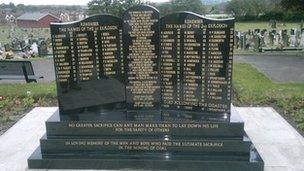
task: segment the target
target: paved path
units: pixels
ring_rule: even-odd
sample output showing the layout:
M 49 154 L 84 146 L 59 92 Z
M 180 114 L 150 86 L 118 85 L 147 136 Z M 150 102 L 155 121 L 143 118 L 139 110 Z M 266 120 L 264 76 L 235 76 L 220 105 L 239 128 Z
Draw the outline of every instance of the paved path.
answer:
M 235 56 L 235 62 L 240 63 L 248 63 L 250 64 L 266 75 L 267 77 L 276 82 L 283 83 L 304 83 L 304 55 L 303 57 L 291 56 Z
M 268 107 L 264 108 L 255 108 L 249 107 L 247 108 L 236 108 L 239 112 L 245 123 L 245 130 L 247 134 L 250 138 L 260 154 L 263 159 L 265 163 L 265 171 L 304 171 L 304 162 L 303 158 L 304 152 L 304 138 L 282 117 L 272 108 Z
M 34 61 L 32 62 L 35 74 L 38 76 L 43 76 L 44 78 L 37 81 L 42 82 L 51 82 L 55 80 L 55 73 L 54 68 L 53 59 L 48 59 L 46 60 L 40 60 Z
M 304 150 L 304 138 L 290 125 L 272 108 L 253 108 L 236 108 L 245 122 L 245 128 L 246 132 L 255 145 L 265 163 L 265 171 L 304 171 L 304 162 L 303 158 Z M 22 171 L 27 170 L 27 159 L 39 144 L 39 139 L 45 132 L 45 126 L 44 122 L 58 109 L 54 107 L 38 107 L 34 109 L 0 137 L 0 171 Z

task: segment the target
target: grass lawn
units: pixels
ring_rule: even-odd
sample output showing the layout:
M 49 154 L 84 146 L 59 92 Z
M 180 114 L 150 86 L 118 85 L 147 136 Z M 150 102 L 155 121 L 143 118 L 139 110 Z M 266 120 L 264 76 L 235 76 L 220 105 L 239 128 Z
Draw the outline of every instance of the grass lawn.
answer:
M 4 44 L 9 42 L 8 35 L 9 37 L 9 28 L 5 26 L 0 26 L 0 43 Z
M 272 106 L 279 110 L 279 112 L 291 120 L 300 130 L 304 131 L 304 84 L 284 84 L 274 83 L 261 73 L 248 64 L 235 64 L 234 67 L 233 79 L 234 95 L 234 99 L 233 103 L 238 106 Z M 56 88 L 55 83 L 47 84 L 38 84 L 33 83 L 29 84 L 0 84 L 0 135 L 6 129 L 22 117 L 25 112 L 36 106 L 52 106 L 57 105 L 56 94 Z
M 21 118 L 22 118 L 25 113 L 34 107 L 39 106 L 53 106 L 57 105 L 56 94 L 56 90 L 55 83 L 47 84 L 39 84 L 31 83 L 29 84 L 0 84 L 0 135 L 8 128 L 11 126 Z
M 6 97 L 11 97 L 9 96 L 16 97 L 24 97 L 31 96 L 35 98 L 42 97 L 56 97 L 56 88 L 55 83 L 48 84 L 44 84 L 31 83 L 27 84 L 0 84 L 0 95 Z
M 258 28 L 259 29 L 265 29 L 269 30 L 272 29 L 269 25 L 269 23 L 267 22 L 236 22 L 235 26 L 235 30 L 238 31 L 248 31 L 249 29 L 253 30 Z M 280 22 L 278 23 L 277 24 L 277 29 L 281 30 L 284 29 L 298 28 L 300 27 L 300 23 L 290 23 L 284 22 L 284 23 L 286 26 L 281 25 L 284 24 Z
M 289 118 L 296 124 L 298 128 L 304 131 L 304 84 L 284 84 L 274 83 L 270 80 L 264 75 L 248 64 L 235 64 L 234 67 L 233 85 L 235 92 L 234 103 L 241 106 L 272 106 L 279 109 L 280 113 Z

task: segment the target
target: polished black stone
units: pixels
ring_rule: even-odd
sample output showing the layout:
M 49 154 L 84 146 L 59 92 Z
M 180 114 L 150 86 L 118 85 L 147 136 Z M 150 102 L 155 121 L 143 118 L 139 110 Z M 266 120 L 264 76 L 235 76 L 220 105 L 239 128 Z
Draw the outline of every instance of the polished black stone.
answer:
M 63 119 L 61 121 L 58 111 L 46 121 L 47 137 L 66 136 L 89 136 L 96 137 L 94 136 L 129 135 L 138 135 L 142 136 L 146 135 L 151 136 L 163 136 L 167 135 L 172 136 L 180 136 L 209 137 L 219 137 L 242 138 L 244 134 L 244 123 L 235 108 L 232 105 L 232 111 L 230 117 L 230 122 L 209 121 L 201 120 L 185 120 L 184 117 L 174 117 L 173 120 L 167 120 L 167 117 L 163 120 L 145 121 L 139 121 L 129 120 L 125 114 L 108 114 L 106 113 L 102 115 L 90 115 L 86 114 L 80 116 L 78 121 Z M 137 131 L 131 130 L 139 128 L 141 129 Z
M 159 154 L 155 155 L 149 154 L 106 154 L 98 155 L 93 159 L 85 155 L 78 155 L 81 153 L 75 153 L 75 155 L 66 155 L 51 157 L 42 157 L 39 147 L 28 159 L 29 168 L 38 169 L 105 169 L 114 170 L 129 169 L 152 170 L 178 170 L 185 171 L 183 170 L 200 171 L 263 171 L 264 167 L 264 164 L 258 153 L 254 148 L 251 152 L 249 160 L 244 160 L 238 157 L 231 156 L 195 155 L 181 155 Z M 88 156 L 92 156 L 92 154 Z
M 52 24 L 51 29 L 60 115 L 65 119 L 80 120 L 82 114 L 97 114 L 110 113 L 114 115 L 118 113 L 125 114 L 129 120 L 150 121 L 162 119 L 171 120 L 184 117 L 189 120 L 212 120 L 229 121 L 231 97 L 232 60 L 233 48 L 234 20 L 230 19 L 224 20 L 216 20 L 208 19 L 194 13 L 186 12 L 172 14 L 162 17 L 159 21 L 159 12 L 153 7 L 145 5 L 141 5 L 130 8 L 126 11 L 122 19 L 108 15 L 99 15 L 90 17 L 81 21 L 65 24 Z
M 128 117 L 137 120 L 153 120 L 161 117 L 160 112 L 160 101 L 161 103 L 159 68 L 159 11 L 152 6 L 145 5 L 135 6 L 129 9 L 124 13 L 123 20 L 123 37 L 126 78 L 126 102 Z
M 50 139 L 43 137 L 40 141 L 42 153 L 48 153 L 46 154 L 55 153 L 87 152 L 94 152 L 94 153 L 111 151 L 109 152 L 140 152 L 163 153 L 190 154 L 211 154 L 209 153 L 222 154 L 249 155 L 251 143 L 246 137 L 244 140 L 206 139 L 192 138 L 191 137 L 176 139 L 169 137 L 165 137 L 161 139 L 156 138 L 138 137 L 122 137 L 118 138 L 111 136 L 102 139 L 96 138 L 82 138 L 78 137 L 72 138 L 63 138 L 59 137 L 55 139 Z
M 68 115 L 72 118 L 77 118 L 77 115 L 89 111 L 105 111 L 110 112 L 114 110 L 120 110 L 124 108 L 125 96 L 124 75 L 124 71 L 122 53 L 122 19 L 108 15 L 96 15 L 77 22 L 69 23 L 51 24 L 51 29 L 56 77 L 60 115 Z
M 182 12 L 164 16 L 160 21 L 161 39 L 161 65 L 162 101 L 163 115 L 167 116 L 179 114 L 189 115 L 191 120 L 194 117 L 205 117 L 209 114 L 215 118 L 222 118 L 230 114 L 231 92 L 232 58 L 234 26 L 234 19 L 220 20 L 216 20 L 208 19 L 196 14 L 188 12 Z

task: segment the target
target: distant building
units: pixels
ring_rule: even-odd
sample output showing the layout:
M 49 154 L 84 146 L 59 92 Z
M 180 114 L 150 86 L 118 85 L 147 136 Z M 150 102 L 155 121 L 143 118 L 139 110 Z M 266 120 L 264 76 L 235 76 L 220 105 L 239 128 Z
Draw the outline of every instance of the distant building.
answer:
M 60 22 L 60 19 L 54 15 L 47 13 L 36 12 L 34 13 L 26 13 L 22 15 L 17 18 L 17 24 L 19 27 L 30 28 L 45 28 L 49 27 L 50 23 L 53 22 Z
M 76 12 L 72 11 L 74 12 L 67 11 L 69 12 L 64 12 L 60 14 L 60 19 L 62 22 L 66 22 L 77 21 L 81 20 L 87 17 L 87 15 L 83 12 Z

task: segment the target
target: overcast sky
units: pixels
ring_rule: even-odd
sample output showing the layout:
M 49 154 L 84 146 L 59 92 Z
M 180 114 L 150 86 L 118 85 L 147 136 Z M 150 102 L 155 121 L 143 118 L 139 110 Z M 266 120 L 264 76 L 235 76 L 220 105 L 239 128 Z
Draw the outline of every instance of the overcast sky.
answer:
M 20 3 L 27 5 L 85 5 L 91 0 L 0 0 L 0 3 L 6 3 L 13 2 L 15 4 L 22 4 Z M 148 0 L 151 2 L 165 2 L 170 0 Z

